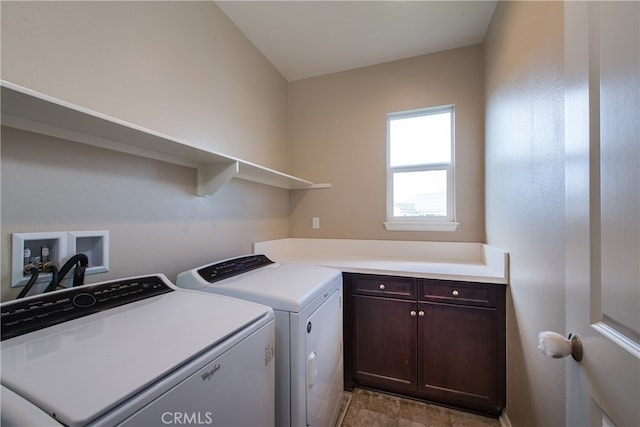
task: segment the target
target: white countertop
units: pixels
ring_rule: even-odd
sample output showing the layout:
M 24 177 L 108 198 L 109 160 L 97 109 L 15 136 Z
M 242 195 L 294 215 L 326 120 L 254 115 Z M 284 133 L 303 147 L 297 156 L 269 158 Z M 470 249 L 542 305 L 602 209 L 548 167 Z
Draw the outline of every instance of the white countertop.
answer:
M 497 248 L 481 243 L 403 241 L 288 238 L 254 243 L 254 253 L 263 253 L 276 262 L 306 263 L 336 268 L 344 272 L 467 281 L 502 284 L 509 284 L 508 253 Z

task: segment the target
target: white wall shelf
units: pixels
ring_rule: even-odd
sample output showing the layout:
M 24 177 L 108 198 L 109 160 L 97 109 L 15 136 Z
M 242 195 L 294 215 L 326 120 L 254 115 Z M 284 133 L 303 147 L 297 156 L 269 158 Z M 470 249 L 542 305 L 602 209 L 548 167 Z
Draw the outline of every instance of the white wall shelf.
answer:
M 315 184 L 307 180 L 290 175 L 201 147 L 159 133 L 49 96 L 3 80 L 1 82 L 2 125 L 104 148 L 195 168 L 198 175 L 196 193 L 200 196 L 212 195 L 233 177 L 291 190 L 304 189 L 330 188 L 332 184 Z

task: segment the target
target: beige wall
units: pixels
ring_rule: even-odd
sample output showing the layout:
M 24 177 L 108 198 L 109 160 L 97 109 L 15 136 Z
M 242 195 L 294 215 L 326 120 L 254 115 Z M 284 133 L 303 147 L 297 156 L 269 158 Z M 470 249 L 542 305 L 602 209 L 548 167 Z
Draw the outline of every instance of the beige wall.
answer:
M 510 252 L 510 284 L 508 288 L 508 314 L 507 359 L 508 367 L 507 414 L 513 426 L 560 426 L 565 424 L 565 361 L 549 359 L 537 350 L 537 334 L 544 330 L 564 331 L 564 214 L 564 95 L 563 72 L 563 6 L 561 2 L 499 2 L 485 40 L 486 66 L 486 222 L 488 243 Z
M 2 78 L 9 81 L 92 110 L 171 136 L 184 139 L 216 151 L 284 171 L 288 166 L 286 124 L 287 82 L 215 5 L 209 1 L 37 2 L 2 1 Z
M 331 182 L 332 190 L 296 191 L 291 195 L 291 237 L 304 237 L 458 241 L 484 242 L 483 136 L 484 128 L 483 99 L 483 50 L 478 45 L 289 83 L 289 125 L 291 172 L 317 182 Z M 456 190 L 457 220 L 462 224 L 456 232 L 387 232 L 383 225 L 386 215 L 386 113 L 446 104 L 456 104 Z M 320 230 L 312 230 L 311 217 L 320 217 Z
M 2 2 L 2 79 L 165 134 L 195 142 L 221 152 L 285 171 L 287 166 L 287 82 L 211 2 Z M 110 229 L 110 273 L 88 276 L 90 282 L 133 275 L 163 272 L 173 279 L 178 272 L 210 261 L 249 252 L 253 241 L 288 237 L 289 227 L 289 193 L 285 190 L 233 180 L 212 197 L 202 198 L 195 196 L 196 170 L 2 127 L 2 217 L 2 300 L 14 297 L 19 289 L 9 289 L 11 233 Z

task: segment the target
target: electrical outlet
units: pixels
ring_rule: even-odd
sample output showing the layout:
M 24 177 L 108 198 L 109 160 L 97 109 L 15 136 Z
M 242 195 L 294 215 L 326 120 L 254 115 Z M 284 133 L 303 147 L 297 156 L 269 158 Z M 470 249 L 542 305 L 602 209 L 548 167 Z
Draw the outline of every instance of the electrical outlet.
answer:
M 315 229 L 319 229 L 320 227 L 320 221 L 319 217 L 313 217 L 312 220 L 312 228 Z

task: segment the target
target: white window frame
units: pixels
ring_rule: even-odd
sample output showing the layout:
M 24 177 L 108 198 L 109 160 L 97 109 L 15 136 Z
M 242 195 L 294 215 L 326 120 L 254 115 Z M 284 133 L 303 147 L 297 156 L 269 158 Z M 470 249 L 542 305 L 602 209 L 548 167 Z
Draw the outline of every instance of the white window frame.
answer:
M 455 149 L 455 105 L 444 105 L 440 106 L 387 114 L 387 207 L 387 219 L 384 223 L 386 230 L 395 231 L 455 231 L 459 225 L 455 220 Z M 447 111 L 451 113 L 451 154 L 449 163 L 433 163 L 391 167 L 390 162 L 391 143 L 390 138 L 390 122 L 394 120 L 442 113 Z M 432 215 L 428 216 L 394 216 L 394 206 L 393 181 L 394 173 L 421 171 L 436 171 L 445 170 L 447 175 L 447 198 L 446 203 L 447 215 L 443 216 Z

